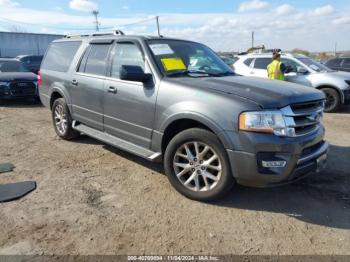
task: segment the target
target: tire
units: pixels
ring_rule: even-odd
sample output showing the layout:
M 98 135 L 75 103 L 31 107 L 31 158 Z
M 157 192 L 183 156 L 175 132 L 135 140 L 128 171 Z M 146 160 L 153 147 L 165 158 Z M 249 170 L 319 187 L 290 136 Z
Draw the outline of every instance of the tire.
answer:
M 326 97 L 326 103 L 324 111 L 327 112 L 334 112 L 338 110 L 341 104 L 339 93 L 335 89 L 331 88 L 322 88 L 321 90 L 325 93 Z
M 55 131 L 57 135 L 61 138 L 66 140 L 70 140 L 79 136 L 80 134 L 79 132 L 75 131 L 72 127 L 72 119 L 69 110 L 65 101 L 63 98 L 59 98 L 54 101 L 52 108 L 52 119 Z
M 218 199 L 228 193 L 235 183 L 235 181 L 232 175 L 228 158 L 225 150 L 215 134 L 206 130 L 198 128 L 193 128 L 184 131 L 176 135 L 169 143 L 165 151 L 164 160 L 164 166 L 165 172 L 172 186 L 180 193 L 190 199 L 200 201 L 210 201 Z M 177 175 L 181 173 L 178 179 Z

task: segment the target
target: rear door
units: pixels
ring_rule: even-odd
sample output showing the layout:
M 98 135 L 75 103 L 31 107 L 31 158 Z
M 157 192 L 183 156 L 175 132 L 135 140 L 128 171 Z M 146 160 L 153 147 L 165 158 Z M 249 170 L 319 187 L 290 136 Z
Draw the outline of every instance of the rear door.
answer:
M 83 55 L 70 84 L 71 88 L 72 112 L 74 119 L 86 125 L 99 130 L 103 130 L 103 115 L 104 85 L 105 77 L 106 79 L 108 53 L 111 46 L 111 41 L 105 42 L 93 42 L 88 46 Z
M 272 59 L 270 58 L 256 58 L 254 62 L 253 63 L 253 70 L 251 70 L 250 75 L 253 76 L 264 78 L 268 78 L 267 67 L 272 61 Z
M 120 69 L 124 65 L 140 66 L 146 73 L 152 73 L 147 61 L 145 61 L 144 55 L 141 47 L 137 41 L 117 41 L 111 50 L 111 60 L 110 77 L 106 80 L 104 94 L 104 128 L 106 132 L 130 142 L 144 147 L 149 148 L 151 144 L 151 138 L 153 129 L 156 98 L 156 87 L 153 81 L 146 84 L 139 82 L 121 80 L 119 76 Z

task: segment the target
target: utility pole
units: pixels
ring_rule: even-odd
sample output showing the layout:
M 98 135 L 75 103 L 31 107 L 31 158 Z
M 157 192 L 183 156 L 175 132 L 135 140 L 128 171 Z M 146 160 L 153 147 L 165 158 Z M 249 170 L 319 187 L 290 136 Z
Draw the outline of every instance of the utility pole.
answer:
M 252 37 L 251 35 L 252 39 L 252 49 L 254 46 L 254 31 L 252 31 Z
M 160 31 L 159 20 L 159 16 L 156 16 L 156 20 L 157 26 L 158 36 L 161 36 Z
M 337 56 L 337 42 L 335 42 L 335 51 L 334 55 Z
M 92 15 L 93 14 L 95 18 L 95 23 L 94 21 L 95 26 L 95 30 L 98 31 L 99 31 L 99 27 L 98 16 L 99 12 L 97 10 L 93 10 L 95 11 L 92 11 Z

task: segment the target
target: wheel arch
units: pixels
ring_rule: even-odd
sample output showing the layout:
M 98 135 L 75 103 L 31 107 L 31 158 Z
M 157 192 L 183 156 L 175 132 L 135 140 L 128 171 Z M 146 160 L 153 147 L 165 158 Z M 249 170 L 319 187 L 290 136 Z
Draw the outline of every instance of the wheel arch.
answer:
M 218 124 L 211 120 L 203 116 L 192 114 L 187 114 L 181 114 L 170 118 L 165 122 L 160 131 L 162 135 L 160 143 L 160 150 L 164 153 L 166 148 L 168 144 L 174 136 L 183 131 L 192 128 L 202 128 L 207 130 L 215 134 L 224 147 L 225 148 L 230 148 L 230 143 L 227 137 L 225 136 L 223 131 Z
M 330 88 L 336 90 L 339 95 L 341 103 L 341 104 L 345 104 L 344 103 L 345 98 L 343 92 L 337 87 L 333 85 L 329 84 L 324 84 L 326 85 L 320 85 L 316 87 L 315 88 L 319 90 L 323 89 L 324 88 Z

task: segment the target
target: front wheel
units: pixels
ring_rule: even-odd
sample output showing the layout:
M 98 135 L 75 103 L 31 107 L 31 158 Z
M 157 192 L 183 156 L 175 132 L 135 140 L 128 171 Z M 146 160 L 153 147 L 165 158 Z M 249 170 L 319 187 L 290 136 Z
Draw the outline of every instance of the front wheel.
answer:
M 340 107 L 341 103 L 339 94 L 336 89 L 330 88 L 322 88 L 321 90 L 325 93 L 326 97 L 325 109 L 323 110 L 326 112 L 334 112 Z
M 230 170 L 230 165 L 224 148 L 218 139 L 215 134 L 206 130 L 197 128 L 193 128 L 184 131 L 175 136 L 170 142 L 165 152 L 164 161 L 164 168 L 170 182 L 178 192 L 193 200 L 204 201 L 210 201 L 218 198 L 222 196 L 230 190 L 234 184 L 234 179 Z

